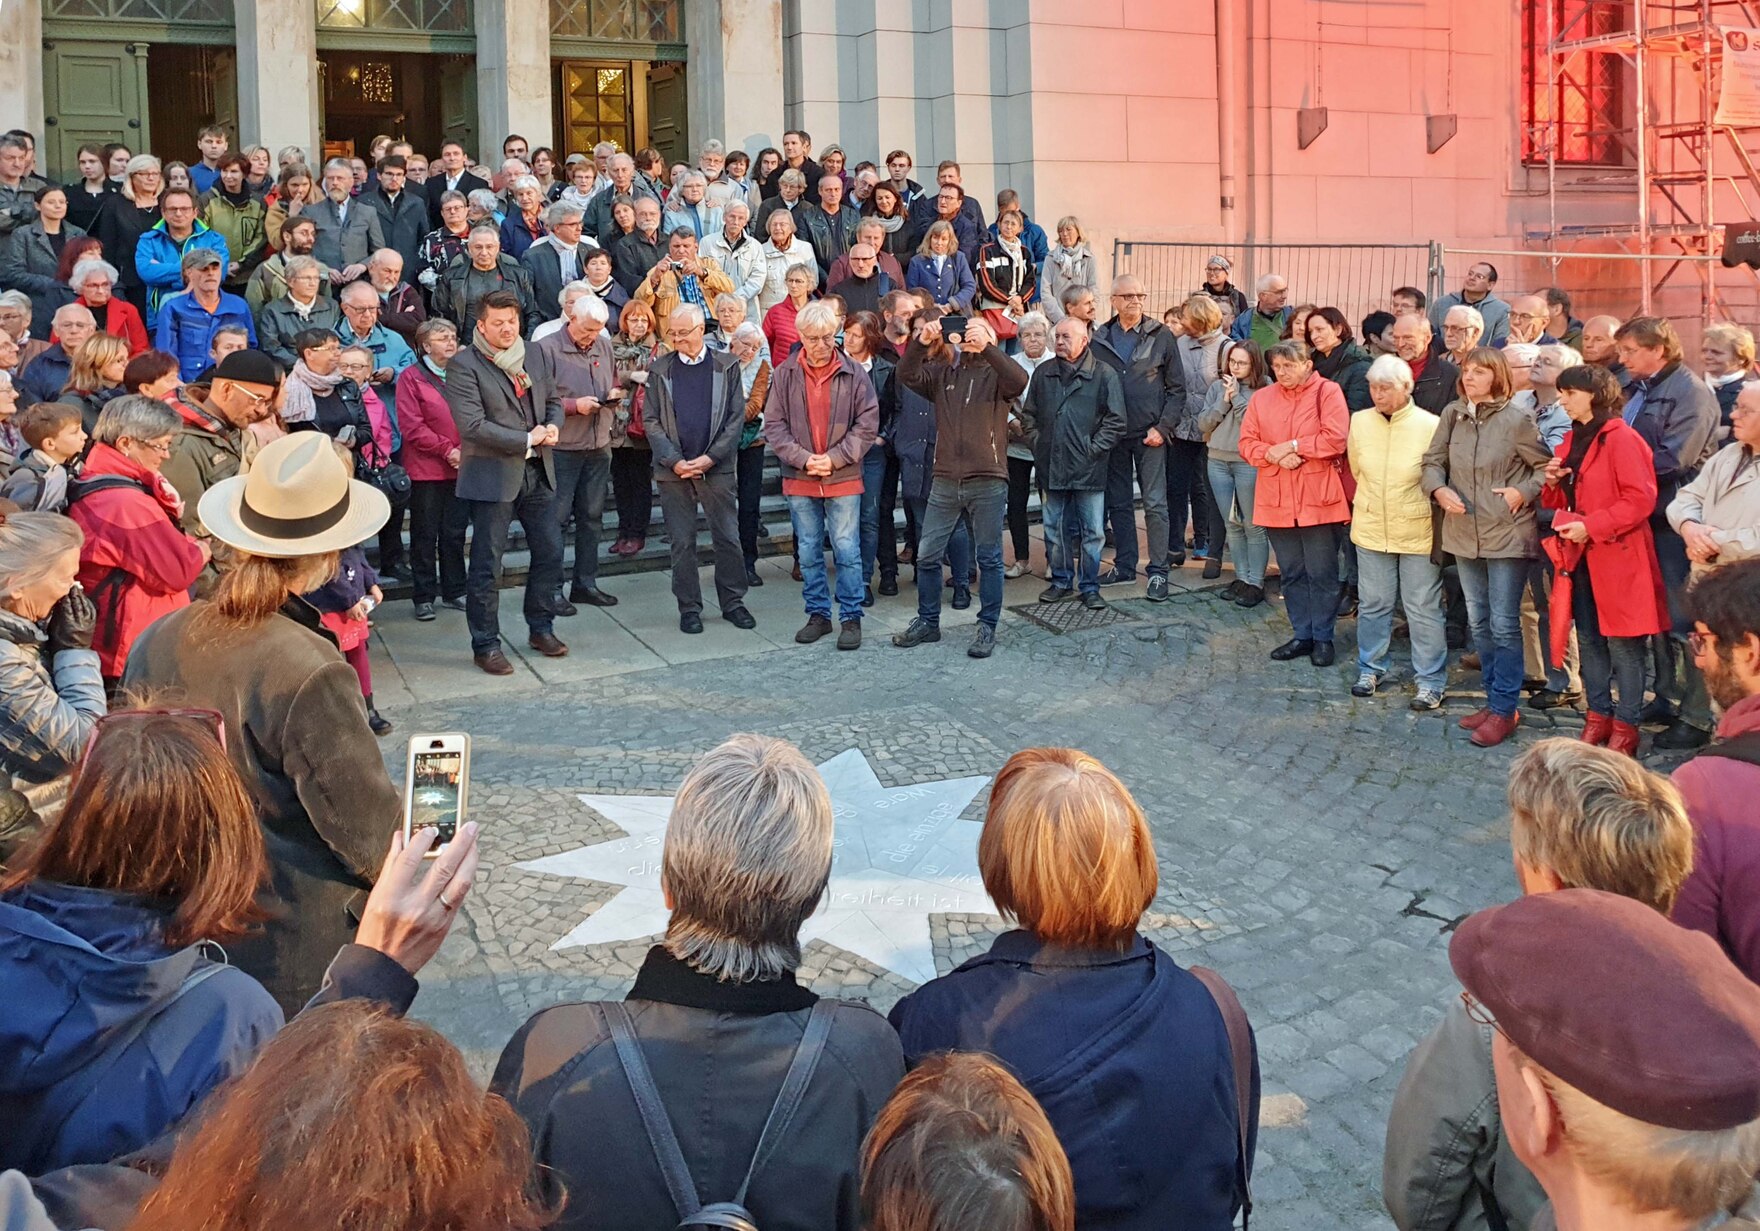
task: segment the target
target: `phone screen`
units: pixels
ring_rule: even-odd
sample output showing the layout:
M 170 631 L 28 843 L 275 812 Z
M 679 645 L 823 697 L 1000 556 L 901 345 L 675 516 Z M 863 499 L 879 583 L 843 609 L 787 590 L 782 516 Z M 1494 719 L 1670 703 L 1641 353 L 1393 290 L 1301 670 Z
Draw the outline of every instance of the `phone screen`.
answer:
M 410 833 L 431 825 L 438 830 L 436 848 L 453 840 L 458 827 L 463 757 L 457 750 L 415 753 L 410 796 Z

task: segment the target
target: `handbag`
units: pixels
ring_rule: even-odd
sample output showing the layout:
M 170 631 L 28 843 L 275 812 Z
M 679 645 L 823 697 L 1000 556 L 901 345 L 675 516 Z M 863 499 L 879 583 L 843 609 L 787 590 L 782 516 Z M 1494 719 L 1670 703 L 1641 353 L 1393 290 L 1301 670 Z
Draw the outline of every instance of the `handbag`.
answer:
M 1003 309 L 993 308 L 983 308 L 980 313 L 991 330 L 999 340 L 1010 340 L 1018 337 L 1018 328 L 1016 322 L 1007 316 Z
M 374 487 L 385 495 L 394 508 L 406 505 L 411 495 L 412 482 L 407 470 L 399 463 L 380 453 L 376 444 L 369 435 L 356 455 L 356 477 Z M 370 451 L 377 460 L 368 457 Z

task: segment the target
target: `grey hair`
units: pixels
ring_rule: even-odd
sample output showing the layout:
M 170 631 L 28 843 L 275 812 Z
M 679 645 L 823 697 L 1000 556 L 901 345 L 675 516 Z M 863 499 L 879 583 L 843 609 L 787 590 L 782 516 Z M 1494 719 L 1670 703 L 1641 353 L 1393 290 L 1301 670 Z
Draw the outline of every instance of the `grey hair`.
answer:
M 9 514 L 0 525 L 0 595 L 9 594 L 43 580 L 67 552 L 78 550 L 83 544 L 85 536 L 77 523 L 58 513 L 26 511 Z
M 1466 314 L 1469 325 L 1477 331 L 1481 340 L 1483 339 L 1485 326 L 1483 315 L 1478 309 L 1466 304 L 1456 304 L 1449 307 L 1444 315 L 1444 322 L 1446 326 L 1447 316 L 1458 311 Z
M 1283 275 L 1275 273 L 1266 273 L 1255 282 L 1256 292 L 1270 291 L 1275 283 L 1283 283 L 1287 289 L 1287 280 Z
M 543 189 L 536 177 L 530 174 L 522 174 L 515 178 L 508 186 L 508 192 L 513 193 L 528 190 L 538 191 L 542 194 Z
M 299 255 L 287 258 L 284 262 L 283 273 L 284 279 L 290 281 L 300 274 L 310 271 L 316 271 L 322 274 L 324 267 L 313 257 L 305 255 Z
M 1532 343 L 1508 342 L 1504 348 L 1505 358 L 1513 364 L 1519 360 L 1530 366 L 1538 356 L 1541 348 L 1537 345 Z
M 1554 360 L 1561 371 L 1565 369 L 1581 365 L 1585 362 L 1579 352 L 1566 344 L 1549 344 L 1538 348 L 1538 354 L 1548 356 Z
M 120 281 L 120 274 L 117 268 L 100 257 L 89 256 L 77 261 L 68 280 L 68 287 L 77 293 L 81 293 L 84 283 L 92 274 L 101 272 L 107 274 L 114 285 Z M 9 294 L 23 294 L 20 292 L 9 292 Z M 29 297 L 25 297 L 27 306 Z M 5 301 L 0 296 L 0 303 Z
M 403 264 L 403 255 L 395 249 L 387 247 L 376 250 L 371 254 L 367 263 L 370 266 L 378 266 L 387 264 L 393 258 Z
M 693 181 L 703 183 L 706 187 L 708 183 L 708 179 L 706 175 L 700 171 L 693 169 L 686 172 L 683 176 L 679 177 L 679 185 Z
M 440 199 L 441 208 L 453 202 L 469 204 L 469 199 L 465 193 L 452 189 L 444 192 Z
M 320 179 L 334 171 L 342 171 L 348 173 L 352 178 L 353 172 L 352 162 L 344 158 L 337 157 L 329 159 L 324 163 L 320 175 Z
M 736 209 L 745 211 L 749 220 L 751 213 L 749 203 L 736 195 L 730 196 L 724 208 L 724 213 Z
M 712 138 L 704 141 L 700 149 L 700 155 L 709 154 L 725 154 L 725 148 L 722 142 L 717 139 Z
M 706 326 L 706 319 L 700 308 L 693 304 L 682 303 L 671 312 L 668 317 L 668 323 L 681 317 L 688 317 L 695 326 Z
M 303 165 L 309 161 L 304 149 L 296 145 L 289 145 L 281 148 L 277 153 L 276 158 L 278 163 L 291 160 Z
M 142 153 L 134 155 L 125 165 L 124 174 L 125 180 L 139 173 L 149 171 L 162 171 L 162 164 L 159 158 L 151 154 Z
M 370 298 L 376 307 L 379 302 L 378 291 L 365 281 L 355 281 L 344 286 L 338 294 L 338 302 L 346 302 L 347 295 L 351 292 L 358 290 Z
M 739 341 L 754 335 L 761 343 L 765 340 L 762 330 L 756 323 L 745 321 L 736 327 L 732 336 L 732 341 Z
M 490 189 L 475 189 L 467 196 L 467 203 L 489 212 L 493 213 L 500 204 L 499 200 Z
M 584 217 L 584 212 L 580 207 L 568 202 L 559 200 L 553 203 L 544 211 L 543 221 L 546 226 L 552 228 L 570 220 L 577 220 Z
M 794 168 L 788 168 L 781 173 L 778 182 L 804 188 L 806 187 L 806 179 L 803 172 Z
M 576 301 L 570 313 L 576 322 L 590 318 L 602 324 L 609 322 L 609 310 L 603 300 L 589 291 Z
M 633 157 L 626 153 L 619 152 L 612 155 L 607 164 L 608 168 L 625 164 L 629 165 L 633 170 L 634 162 Z
M 113 446 L 124 437 L 143 442 L 171 435 L 181 427 L 182 419 L 164 402 L 137 394 L 116 397 L 105 405 L 99 416 L 92 433 L 94 440 Z
M 1021 317 L 1016 325 L 1017 333 L 1030 328 L 1038 328 L 1043 329 L 1049 334 L 1051 330 L 1051 324 L 1047 316 L 1039 311 L 1030 311 Z
M 1398 388 L 1409 397 L 1414 387 L 1415 382 L 1409 365 L 1396 355 L 1384 354 L 1373 361 L 1368 370 L 1366 379 L 1371 384 L 1381 384 L 1392 385 Z
M 565 304 L 571 294 L 591 293 L 590 284 L 581 279 L 576 279 L 565 284 L 558 293 L 558 301 L 559 305 Z
M 632 211 L 640 213 L 645 209 L 649 209 L 658 214 L 663 213 L 662 203 L 650 196 L 644 195 L 634 199 L 631 203 Z
M 799 930 L 823 898 L 831 872 L 833 815 L 829 791 L 817 771 L 793 744 L 763 735 L 737 734 L 711 751 L 688 773 L 674 800 L 662 857 L 662 881 L 675 906 L 663 941 L 669 953 L 699 972 L 730 982 L 772 980 L 798 968 L 801 960 Z
M 486 234 L 495 238 L 499 244 L 500 234 L 498 227 L 486 222 L 480 222 L 471 227 L 467 235 L 467 243 L 479 234 Z
M 784 269 L 784 284 L 797 271 L 801 271 L 807 279 L 810 288 L 816 289 L 819 281 L 817 265 L 812 262 L 792 262 Z
M 732 293 L 722 293 L 716 296 L 710 308 L 717 313 L 724 303 L 730 303 L 738 306 L 743 310 L 745 306 L 745 301 L 737 295 Z
M 14 289 L 0 293 L 0 307 L 5 307 L 22 309 L 29 311 L 33 309 L 33 304 L 28 295 L 22 291 Z M 77 277 L 78 269 L 89 263 L 94 258 L 89 258 L 78 265 L 75 271 L 76 277 L 73 284 L 77 288 Z
M 796 321 L 797 330 L 803 331 L 808 325 L 817 328 L 829 327 L 835 332 L 838 321 L 837 310 L 826 300 L 817 300 L 807 304 L 800 309 Z

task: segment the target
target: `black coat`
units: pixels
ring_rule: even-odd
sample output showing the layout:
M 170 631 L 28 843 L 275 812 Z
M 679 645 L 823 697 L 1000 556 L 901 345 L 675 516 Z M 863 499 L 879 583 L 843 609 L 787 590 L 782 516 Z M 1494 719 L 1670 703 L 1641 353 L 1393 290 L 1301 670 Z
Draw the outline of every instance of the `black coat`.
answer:
M 668 241 L 662 232 L 657 231 L 653 240 L 646 239 L 639 230 L 612 241 L 608 250 L 612 258 L 614 279 L 629 295 L 634 296 L 642 281 L 668 252 Z
M 404 259 L 405 276 L 413 279 L 420 270 L 419 251 L 422 241 L 431 229 L 428 224 L 428 202 L 420 186 L 407 186 L 394 205 L 382 188 L 376 188 L 363 194 L 361 200 L 368 204 L 379 214 L 385 246 L 398 252 Z
M 442 219 L 440 209 L 441 199 L 447 191 L 444 172 L 438 168 L 432 168 L 428 179 L 422 186 L 428 205 L 428 231 L 442 227 Z M 472 191 L 489 188 L 491 184 L 466 170 L 461 176 L 455 190 L 467 196 Z
M 135 251 L 141 236 L 162 219 L 156 202 L 144 210 L 119 192 L 108 197 L 100 209 L 92 234 L 101 242 L 104 258 L 119 270 L 121 288 L 136 289 L 144 287 L 135 262 Z
M 1459 370 L 1453 362 L 1444 355 L 1432 355 L 1426 364 L 1422 374 L 1415 382 L 1411 400 L 1421 408 L 1439 416 L 1446 407 L 1460 396 L 1457 390 Z
M 1124 397 L 1118 375 L 1097 359 L 1090 350 L 1084 354 L 1067 377 L 1063 375 L 1061 359 L 1043 363 L 1035 370 L 1022 404 L 1021 419 L 1043 486 L 1050 491 L 1100 491 L 1106 488 L 1110 451 L 1125 433 Z
M 1113 330 L 1118 321 L 1117 317 L 1094 329 L 1091 349 L 1120 375 L 1126 404 L 1127 424 L 1126 439 L 1141 439 L 1150 427 L 1157 427 L 1165 441 L 1173 439 L 1175 427 L 1184 414 L 1186 400 L 1184 362 L 1179 356 L 1174 335 L 1160 322 L 1144 317 L 1129 354 L 1120 354 L 1114 345 Z

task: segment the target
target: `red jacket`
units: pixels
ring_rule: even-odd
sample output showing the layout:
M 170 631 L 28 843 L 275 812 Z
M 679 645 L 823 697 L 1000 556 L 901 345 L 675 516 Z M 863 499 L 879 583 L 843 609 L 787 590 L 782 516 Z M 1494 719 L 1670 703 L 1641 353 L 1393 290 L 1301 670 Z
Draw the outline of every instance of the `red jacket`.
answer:
M 443 384 L 419 359 L 398 375 L 395 388 L 395 411 L 403 442 L 401 460 L 412 481 L 454 481 L 458 469 L 446 462 L 446 453 L 459 446 L 460 439 L 451 410 L 445 399 Z
M 1682 793 L 1696 835 L 1694 868 L 1679 892 L 1671 917 L 1677 924 L 1712 935 L 1751 981 L 1760 982 L 1760 815 L 1751 802 L 1760 794 L 1760 767 L 1728 758 L 1699 755 L 1674 770 L 1673 781 Z M 1760 696 L 1749 696 L 1724 713 L 1716 730 L 1720 740 L 1760 730 Z
M 1352 511 L 1341 479 L 1339 462 L 1347 450 L 1350 413 L 1339 385 L 1313 373 L 1303 385 L 1292 391 L 1275 382 L 1253 393 L 1243 417 L 1238 446 L 1242 458 L 1259 469 L 1253 521 L 1260 527 L 1281 528 L 1349 522 Z M 1265 459 L 1271 446 L 1295 440 L 1303 463 L 1292 471 Z
M 75 498 L 66 513 L 84 532 L 78 579 L 98 610 L 93 647 L 100 656 L 101 674 L 107 678 L 120 677 L 134 639 L 152 622 L 189 604 L 189 589 L 203 568 L 205 558 L 197 544 L 178 527 L 175 495 L 159 476 L 104 443 L 95 444 L 74 488 L 105 475 L 123 476 L 158 492 L 156 497 L 133 485 L 108 488 Z
M 1566 506 L 1566 490 L 1563 484 L 1542 488 L 1543 506 L 1555 509 L 1554 530 L 1580 522 L 1589 529 L 1586 558 L 1595 598 L 1595 610 L 1603 636 L 1636 638 L 1669 630 L 1666 592 L 1649 523 L 1658 496 L 1652 449 L 1639 433 L 1616 416 L 1603 426 L 1586 454 L 1576 479 L 1574 509 Z M 1570 432 L 1554 452 L 1562 460 L 1570 453 Z
M 102 332 L 121 339 L 127 343 L 130 358 L 135 357 L 149 349 L 151 345 L 139 311 L 119 294 L 113 292 L 108 302 L 101 307 L 93 307 L 82 299 L 78 301 L 88 307 L 97 319 Z

